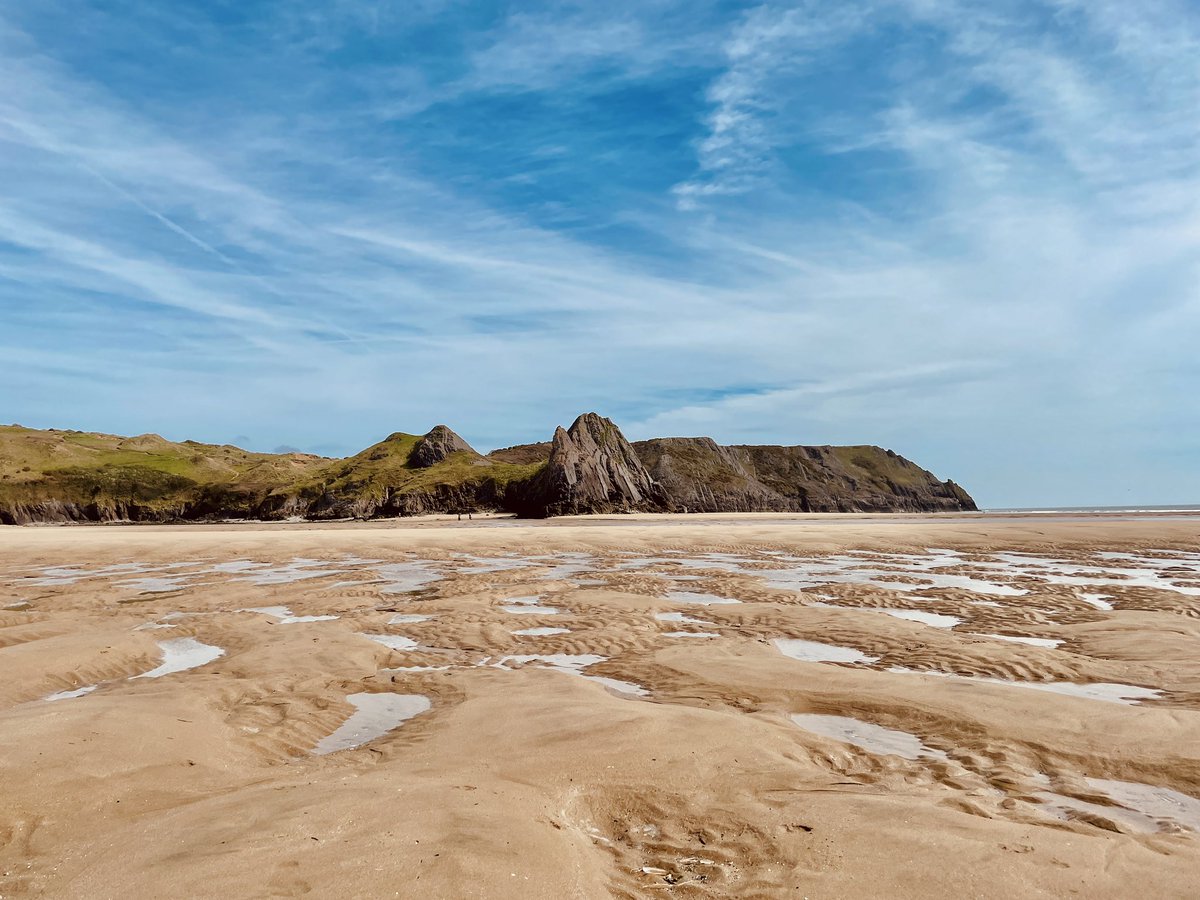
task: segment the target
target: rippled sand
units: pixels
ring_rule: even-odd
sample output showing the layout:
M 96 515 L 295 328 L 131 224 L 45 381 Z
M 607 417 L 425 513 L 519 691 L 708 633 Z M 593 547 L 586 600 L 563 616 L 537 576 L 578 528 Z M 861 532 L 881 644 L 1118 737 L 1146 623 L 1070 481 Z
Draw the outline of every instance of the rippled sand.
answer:
M 0 897 L 372 897 L 452 898 L 737 897 L 1193 897 L 1200 864 L 1200 517 L 843 517 L 746 515 L 565 520 L 275 526 L 29 528 L 0 530 Z

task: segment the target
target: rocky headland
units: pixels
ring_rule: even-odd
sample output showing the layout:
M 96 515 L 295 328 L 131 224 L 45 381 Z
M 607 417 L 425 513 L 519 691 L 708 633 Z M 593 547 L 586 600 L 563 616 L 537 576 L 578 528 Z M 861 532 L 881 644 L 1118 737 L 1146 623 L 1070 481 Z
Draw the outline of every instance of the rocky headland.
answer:
M 566 429 L 559 427 L 550 441 L 479 453 L 445 424 L 420 435 L 397 433 L 351 457 L 339 460 L 299 453 L 255 454 L 233 446 L 168 441 L 154 434 L 129 438 L 93 433 L 0 426 L 0 523 L 79 522 L 139 522 L 373 518 L 473 511 L 511 512 L 526 517 L 633 512 L 822 512 L 957 511 L 977 509 L 971 497 L 953 481 L 944 481 L 892 451 L 872 446 L 721 446 L 709 438 L 665 438 L 629 443 L 612 420 L 587 412 Z

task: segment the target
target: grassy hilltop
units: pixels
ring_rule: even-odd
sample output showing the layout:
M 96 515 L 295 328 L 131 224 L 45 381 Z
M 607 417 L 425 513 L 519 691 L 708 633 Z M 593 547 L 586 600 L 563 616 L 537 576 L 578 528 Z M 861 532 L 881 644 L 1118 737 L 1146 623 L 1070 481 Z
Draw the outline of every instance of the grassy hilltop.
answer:
M 312 504 L 321 507 L 327 515 L 372 515 L 389 503 L 400 513 L 422 511 L 432 498 L 464 497 L 492 486 L 490 493 L 500 497 L 510 481 L 531 475 L 540 464 L 518 465 L 491 460 L 473 452 L 459 451 L 428 467 L 414 466 L 409 457 L 423 437 L 399 432 L 351 457 L 339 460 L 299 453 L 272 454 L 247 452 L 234 446 L 170 441 L 152 434 L 129 437 L 79 431 L 37 430 L 14 425 L 0 427 L 0 518 L 6 521 L 131 519 L 138 520 L 227 516 L 275 518 L 309 514 Z

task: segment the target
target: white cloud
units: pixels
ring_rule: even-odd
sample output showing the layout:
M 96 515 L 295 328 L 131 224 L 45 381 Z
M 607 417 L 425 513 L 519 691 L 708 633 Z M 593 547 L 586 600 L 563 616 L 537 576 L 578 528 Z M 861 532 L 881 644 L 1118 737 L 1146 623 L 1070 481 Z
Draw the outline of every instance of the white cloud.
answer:
M 831 49 L 863 25 L 863 11 L 854 3 L 831 5 L 808 2 L 787 9 L 766 5 L 750 10 L 724 43 L 725 69 L 708 87 L 707 98 L 712 107 L 706 119 L 706 135 L 697 144 L 698 172 L 696 176 L 673 187 L 682 209 L 696 209 L 700 198 L 745 193 L 758 183 L 770 167 L 772 150 L 790 136 L 770 119 L 785 106 L 779 90 L 779 81 L 811 64 L 813 55 Z

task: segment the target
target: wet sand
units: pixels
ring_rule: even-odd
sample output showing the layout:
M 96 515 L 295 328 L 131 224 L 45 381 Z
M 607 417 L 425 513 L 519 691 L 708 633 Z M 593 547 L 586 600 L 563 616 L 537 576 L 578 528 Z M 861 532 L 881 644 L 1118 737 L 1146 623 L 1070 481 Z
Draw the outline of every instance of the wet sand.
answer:
M 1200 864 L 1200 518 L 1185 516 L 788 516 L 769 514 L 516 522 L 490 518 L 362 524 L 0 528 L 0 897 L 400 897 L 404 898 L 1194 896 Z

